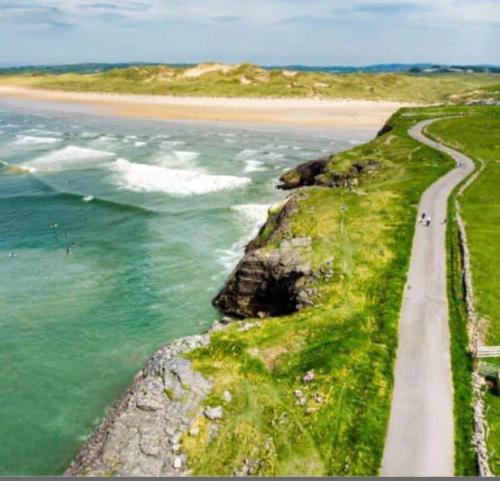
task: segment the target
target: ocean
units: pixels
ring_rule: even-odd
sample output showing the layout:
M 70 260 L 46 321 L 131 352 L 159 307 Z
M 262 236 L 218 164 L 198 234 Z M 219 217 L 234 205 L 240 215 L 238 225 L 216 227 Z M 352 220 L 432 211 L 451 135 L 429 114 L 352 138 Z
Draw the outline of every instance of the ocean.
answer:
M 268 207 L 286 196 L 275 188 L 280 173 L 306 160 L 349 148 L 369 137 L 369 132 L 319 131 L 236 125 L 146 121 L 96 115 L 59 106 L 48 107 L 28 102 L 0 100 L 0 475 L 61 474 L 76 451 L 147 359 L 157 349 L 172 339 L 206 330 L 218 316 L 210 302 L 241 255 L 244 246 L 265 220 Z

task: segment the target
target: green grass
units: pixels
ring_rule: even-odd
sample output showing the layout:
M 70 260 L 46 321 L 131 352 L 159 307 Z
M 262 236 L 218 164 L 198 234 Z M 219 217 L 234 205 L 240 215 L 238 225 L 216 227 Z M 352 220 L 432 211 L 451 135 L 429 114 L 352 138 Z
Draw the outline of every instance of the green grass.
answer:
M 490 74 L 438 74 L 414 75 L 402 73 L 361 74 L 336 74 L 316 72 L 302 72 L 290 73 L 282 70 L 268 71 L 254 65 L 245 64 L 234 66 L 228 70 L 211 71 L 197 77 L 185 76 L 189 68 L 166 66 L 139 66 L 114 69 L 106 72 L 87 74 L 70 73 L 66 74 L 38 74 L 34 73 L 0 77 L 0 84 L 14 84 L 28 87 L 69 90 L 73 91 L 202 96 L 244 97 L 318 97 L 325 98 L 384 99 L 429 103 L 453 100 L 485 98 L 499 98 L 500 80 L 498 75 Z
M 479 316 L 486 321 L 487 329 L 485 341 L 488 345 L 500 345 L 500 299 L 498 295 L 500 284 L 499 262 L 500 250 L 498 240 L 500 236 L 500 199 L 498 187 L 500 183 L 500 108 L 484 107 L 471 112 L 469 116 L 456 119 L 450 119 L 431 125 L 428 130 L 433 137 L 465 153 L 473 159 L 478 166 L 484 163 L 484 170 L 477 180 L 466 190 L 460 201 L 467 232 L 470 252 L 475 298 L 475 306 Z M 491 393 L 486 397 L 487 405 L 487 417 L 490 430 L 488 441 L 492 467 L 495 473 L 500 474 L 500 403 L 497 395 Z M 470 363 L 464 363 L 461 369 L 464 373 L 470 370 Z M 460 265 L 455 264 L 455 277 L 460 276 Z M 463 375 L 456 369 L 455 376 Z
M 331 280 L 317 280 L 318 305 L 287 316 L 257 321 L 259 326 L 246 332 L 238 332 L 238 325 L 214 334 L 210 346 L 190 354 L 195 366 L 214 382 L 214 390 L 207 404 L 223 404 L 225 416 L 214 439 L 210 441 L 206 420 L 200 417 L 195 421 L 200 427 L 200 437 L 185 437 L 184 444 L 194 474 L 215 475 L 231 475 L 248 459 L 256 475 L 377 475 L 380 466 L 390 406 L 393 369 L 397 344 L 397 323 L 409 258 L 418 202 L 423 190 L 452 166 L 452 159 L 409 138 L 407 132 L 408 127 L 423 118 L 455 114 L 459 108 L 403 109 L 391 119 L 393 130 L 369 143 L 336 156 L 339 165 L 376 160 L 380 167 L 363 178 L 356 190 L 311 187 L 297 199 L 297 208 L 284 229 L 276 233 L 271 226 L 263 231 L 265 247 L 271 249 L 287 238 L 306 235 L 312 238 L 311 262 L 317 269 L 333 257 L 334 275 Z M 470 439 L 470 411 L 461 421 L 468 423 L 467 429 L 457 434 L 457 458 L 461 473 L 471 474 L 474 470 L 468 447 Z M 301 388 L 308 402 L 305 406 L 298 405 L 293 392 Z M 316 379 L 305 385 L 301 377 L 312 368 Z M 233 394 L 233 401 L 228 404 L 221 400 L 225 388 Z M 465 330 L 462 324 L 453 330 L 462 336 Z M 463 110 L 475 113 L 474 107 Z

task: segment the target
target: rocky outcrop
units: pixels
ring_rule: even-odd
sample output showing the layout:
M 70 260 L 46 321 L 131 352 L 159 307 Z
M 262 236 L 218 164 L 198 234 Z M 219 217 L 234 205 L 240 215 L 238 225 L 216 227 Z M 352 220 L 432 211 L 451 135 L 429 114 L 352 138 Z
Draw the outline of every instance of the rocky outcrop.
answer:
M 394 127 L 391 123 L 387 122 L 378 132 L 376 137 L 380 137 L 387 133 L 391 132 L 394 128 Z
M 284 173 L 279 179 L 281 183 L 278 188 L 285 190 L 297 188 L 303 186 L 317 185 L 317 178 L 328 171 L 328 162 L 331 157 L 326 157 L 306 162 Z
M 192 368 L 190 361 L 182 357 L 183 354 L 209 343 L 209 334 L 182 338 L 160 349 L 146 364 L 143 370 L 137 374 L 132 385 L 123 395 L 92 436 L 85 444 L 68 468 L 64 475 L 107 476 L 169 476 L 187 474 L 186 457 L 180 450 L 180 442 L 183 435 L 188 429 L 191 421 L 202 409 L 202 403 L 211 389 L 211 383 Z
M 285 315 L 293 312 L 310 303 L 310 293 L 306 286 L 308 278 L 311 274 L 311 266 L 300 253 L 301 249 L 310 250 L 310 238 L 303 238 L 282 242 L 279 248 L 275 249 L 260 248 L 248 251 L 233 271 L 222 290 L 213 301 L 214 306 L 226 314 L 242 318 L 247 317 L 261 317 Z
M 284 173 L 280 178 L 281 183 L 277 187 L 283 190 L 288 190 L 306 186 L 318 186 L 340 188 L 349 188 L 358 185 L 359 179 L 362 174 L 376 169 L 379 164 L 374 160 L 369 160 L 362 163 L 360 162 L 353 163 L 351 167 L 344 171 L 335 171 L 335 161 L 334 157 L 326 157 L 320 159 L 306 162 Z

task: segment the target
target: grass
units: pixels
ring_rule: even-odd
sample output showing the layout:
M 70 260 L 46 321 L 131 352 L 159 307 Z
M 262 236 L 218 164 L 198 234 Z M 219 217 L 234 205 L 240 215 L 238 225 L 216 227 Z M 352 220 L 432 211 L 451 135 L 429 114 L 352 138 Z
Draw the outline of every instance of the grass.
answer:
M 485 340 L 487 345 L 500 345 L 500 299 L 498 295 L 500 284 L 500 275 L 498 270 L 500 227 L 500 199 L 498 195 L 498 187 L 500 183 L 500 108 L 483 107 L 473 111 L 467 117 L 445 120 L 429 127 L 429 133 L 435 138 L 467 154 L 479 165 L 484 165 L 484 170 L 477 180 L 466 190 L 460 201 L 467 232 L 470 251 L 476 309 L 480 317 L 486 321 L 487 329 Z M 490 393 L 486 397 L 488 422 L 490 429 L 488 440 L 492 468 L 496 474 L 500 474 L 500 402 L 497 395 Z M 456 276 L 460 275 L 460 265 L 456 264 L 454 271 Z M 470 370 L 470 365 L 464 364 L 462 371 Z
M 411 247 L 419 198 L 424 189 L 453 166 L 450 158 L 409 138 L 406 130 L 420 119 L 457 113 L 459 108 L 403 109 L 391 119 L 393 130 L 367 144 L 337 155 L 331 164 L 333 168 L 356 162 L 377 161 L 379 168 L 366 175 L 355 190 L 311 187 L 298 197 L 297 208 L 284 229 L 274 236 L 271 227 L 264 231 L 266 248 L 275 248 L 283 239 L 306 235 L 312 238 L 311 263 L 317 269 L 333 257 L 334 275 L 331 280 L 317 280 L 318 305 L 284 317 L 249 321 L 257 323 L 255 328 L 241 333 L 238 324 L 214 334 L 210 345 L 191 354 L 194 366 L 214 382 L 214 390 L 206 404 L 224 406 L 225 414 L 219 425 L 217 434 L 211 441 L 205 419 L 197 418 L 201 433 L 196 439 L 186 435 L 182 446 L 187 450 L 193 474 L 201 475 L 231 475 L 238 471 L 246 460 L 254 475 L 373 475 L 379 471 L 390 407 L 393 369 L 397 344 L 397 323 Z M 471 429 L 457 436 L 457 460 L 468 447 Z M 301 378 L 312 368 L 315 374 L 313 382 L 305 384 Z M 297 404 L 295 389 L 303 391 L 306 405 Z M 227 389 L 234 395 L 231 403 L 224 403 L 222 393 Z M 466 452 L 459 472 L 469 472 L 466 466 L 468 457 Z M 463 326 L 457 326 L 457 332 L 463 334 Z
M 403 73 L 357 74 L 338 74 L 315 72 L 291 72 L 280 70 L 267 71 L 250 63 L 206 72 L 202 76 L 190 77 L 191 67 L 155 66 L 137 66 L 87 74 L 70 73 L 62 74 L 28 73 L 21 75 L 6 75 L 0 77 L 0 84 L 11 84 L 28 87 L 88 92 L 101 92 L 176 95 L 238 97 L 305 97 L 342 98 L 407 101 L 429 103 L 481 98 L 499 98 L 500 82 L 497 74 L 426 74 L 414 75 Z

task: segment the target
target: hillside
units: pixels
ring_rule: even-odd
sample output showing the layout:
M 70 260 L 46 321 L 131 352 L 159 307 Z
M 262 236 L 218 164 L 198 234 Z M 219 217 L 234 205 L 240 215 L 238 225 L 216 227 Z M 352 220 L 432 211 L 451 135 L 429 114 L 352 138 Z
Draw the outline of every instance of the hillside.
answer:
M 0 77 L 0 83 L 27 87 L 87 92 L 101 92 L 167 95 L 236 97 L 296 97 L 341 98 L 410 101 L 424 103 L 472 101 L 477 100 L 499 100 L 500 80 L 497 74 L 456 72 L 402 73 L 331 73 L 319 71 L 276 69 L 266 69 L 250 64 L 231 65 L 208 63 L 194 66 L 170 66 L 166 65 L 144 66 L 138 65 L 90 73 L 56 73 L 44 71 L 30 71 L 18 74 L 5 74 Z

